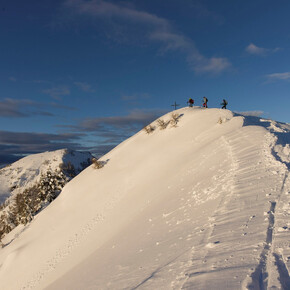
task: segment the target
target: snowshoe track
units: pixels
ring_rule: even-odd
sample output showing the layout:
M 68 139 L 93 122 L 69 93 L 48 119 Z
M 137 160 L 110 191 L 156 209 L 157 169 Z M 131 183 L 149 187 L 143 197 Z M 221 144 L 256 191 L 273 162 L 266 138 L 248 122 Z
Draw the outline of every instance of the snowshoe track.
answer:
M 231 175 L 232 181 L 232 191 L 227 193 L 218 207 L 212 217 L 212 223 L 209 227 L 208 234 L 205 238 L 204 244 L 194 252 L 192 260 L 192 267 L 188 269 L 187 279 L 181 289 L 223 289 L 225 283 L 223 273 L 233 277 L 227 284 L 226 289 L 237 289 L 241 288 L 256 289 L 267 289 L 267 278 L 271 269 L 276 268 L 279 283 L 282 288 L 289 285 L 289 276 L 287 268 L 281 256 L 273 251 L 272 244 L 274 239 L 275 211 L 278 206 L 278 202 L 285 189 L 286 178 L 285 169 L 275 158 L 272 154 L 272 136 L 262 128 L 259 132 L 261 141 L 259 145 L 250 143 L 254 131 L 249 127 L 244 127 L 222 138 L 226 144 L 232 157 L 233 166 Z M 268 257 L 272 251 L 276 266 L 269 265 Z M 201 262 L 205 265 L 201 268 L 198 264 L 199 271 L 195 271 L 194 264 Z M 257 204 L 259 204 L 260 212 L 256 214 Z M 236 255 L 231 255 L 234 246 Z M 260 231 L 256 231 L 258 227 Z

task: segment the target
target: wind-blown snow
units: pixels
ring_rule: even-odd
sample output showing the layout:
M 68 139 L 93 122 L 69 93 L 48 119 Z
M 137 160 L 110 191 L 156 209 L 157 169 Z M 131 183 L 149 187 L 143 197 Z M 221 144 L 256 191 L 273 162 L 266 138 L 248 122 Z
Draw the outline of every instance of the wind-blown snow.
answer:
M 244 289 L 289 288 L 290 251 L 289 246 L 290 183 L 289 178 L 289 125 L 253 117 L 234 116 L 229 110 L 193 108 L 181 108 L 176 111 L 180 116 L 177 127 L 169 126 L 164 131 L 157 128 L 150 134 L 141 131 L 121 144 L 102 158 L 105 166 L 100 169 L 88 168 L 67 184 L 58 198 L 37 216 L 29 226 L 11 243 L 0 249 L 0 289 L 7 289 Z M 170 113 L 161 118 L 168 121 L 171 117 Z

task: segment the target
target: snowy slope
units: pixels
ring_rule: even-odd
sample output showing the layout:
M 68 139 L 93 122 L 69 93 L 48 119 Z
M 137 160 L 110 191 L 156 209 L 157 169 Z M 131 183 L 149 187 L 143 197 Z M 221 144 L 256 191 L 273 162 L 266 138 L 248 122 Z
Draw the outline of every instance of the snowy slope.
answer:
M 66 185 L 59 197 L 36 217 L 26 230 L 11 243 L 0 249 L 0 289 L 204 289 L 264 289 L 289 287 L 290 250 L 289 245 L 290 185 L 289 176 L 289 149 L 290 125 L 250 117 L 234 116 L 232 112 L 223 109 L 181 108 L 176 111 L 180 116 L 177 127 L 168 126 L 164 131 L 157 128 L 150 134 L 141 131 L 121 144 L 102 158 L 105 166 L 100 169 L 88 168 Z M 161 118 L 168 121 L 172 116 L 168 114 Z

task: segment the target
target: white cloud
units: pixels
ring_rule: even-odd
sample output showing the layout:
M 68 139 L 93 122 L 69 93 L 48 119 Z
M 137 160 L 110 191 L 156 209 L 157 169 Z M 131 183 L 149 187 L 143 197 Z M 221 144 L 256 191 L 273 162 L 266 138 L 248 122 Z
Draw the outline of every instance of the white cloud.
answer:
M 275 73 L 266 75 L 266 77 L 270 80 L 289 80 L 290 82 L 290 72 L 286 72 L 282 73 Z
M 198 72 L 210 72 L 216 74 L 218 74 L 227 69 L 231 67 L 231 63 L 229 62 L 227 58 L 217 58 L 213 57 L 209 59 L 205 59 L 202 61 L 202 65 L 196 67 L 195 70 Z
M 260 55 L 265 53 L 266 51 L 266 49 L 264 48 L 259 47 L 252 43 L 248 45 L 245 50 L 249 53 L 252 54 Z
M 280 50 L 280 48 L 269 49 L 267 48 L 259 47 L 252 43 L 248 45 L 245 49 L 246 52 L 250 54 L 257 55 L 266 55 L 268 53 L 272 53 L 276 52 Z
M 122 20 L 130 24 L 141 25 L 147 29 L 147 33 L 141 34 L 148 39 L 147 40 L 161 43 L 163 51 L 177 51 L 182 53 L 185 55 L 187 62 L 194 71 L 198 73 L 212 73 L 216 74 L 226 70 L 231 66 L 231 64 L 228 59 L 215 57 L 208 58 L 201 54 L 196 47 L 193 41 L 181 33 L 176 32 L 168 20 L 165 19 L 152 14 L 119 4 L 112 3 L 101 0 L 93 0 L 89 1 L 79 0 L 67 0 L 65 3 L 65 7 L 71 10 L 76 15 L 89 16 L 100 19 L 104 19 L 112 21 L 117 20 Z

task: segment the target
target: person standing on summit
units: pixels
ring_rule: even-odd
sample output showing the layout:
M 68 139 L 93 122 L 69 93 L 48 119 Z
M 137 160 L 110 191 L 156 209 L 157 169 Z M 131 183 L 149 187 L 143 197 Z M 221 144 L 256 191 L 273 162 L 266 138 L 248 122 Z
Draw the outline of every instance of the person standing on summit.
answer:
M 224 98 L 222 104 L 221 102 L 222 108 L 222 109 L 226 109 L 226 107 L 228 103 Z
M 207 104 L 208 102 L 208 100 L 204 95 L 203 100 L 203 107 L 208 108 Z
M 187 102 L 189 106 L 189 107 L 193 107 L 194 101 L 192 98 L 189 98 L 188 102 Z

